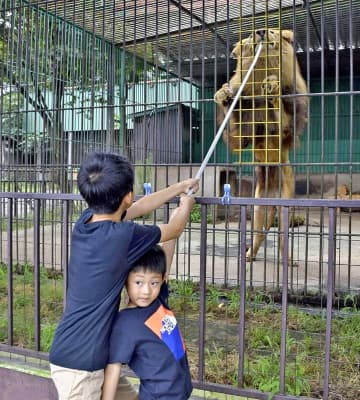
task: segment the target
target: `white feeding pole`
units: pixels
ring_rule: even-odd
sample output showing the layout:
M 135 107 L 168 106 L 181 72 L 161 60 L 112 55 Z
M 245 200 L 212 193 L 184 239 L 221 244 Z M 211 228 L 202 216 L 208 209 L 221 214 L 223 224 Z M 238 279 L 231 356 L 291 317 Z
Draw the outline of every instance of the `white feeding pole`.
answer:
M 194 178 L 200 179 L 207 164 L 214 151 L 217 144 L 227 124 L 231 114 L 233 111 L 247 81 L 255 66 L 260 55 L 262 49 L 263 43 L 261 40 L 256 47 L 256 51 L 254 59 L 243 80 L 226 114 L 224 119 L 221 124 L 215 137 L 214 138 L 212 143 L 204 159 L 203 160 L 201 165 Z M 189 190 L 188 195 L 192 195 L 192 190 Z

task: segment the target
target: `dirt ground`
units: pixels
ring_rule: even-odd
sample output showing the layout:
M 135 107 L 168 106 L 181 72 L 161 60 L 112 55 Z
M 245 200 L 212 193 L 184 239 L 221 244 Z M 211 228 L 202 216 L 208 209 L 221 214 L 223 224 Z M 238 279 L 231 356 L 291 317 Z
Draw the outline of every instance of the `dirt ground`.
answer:
M 293 228 L 291 232 L 289 252 L 293 255 L 293 263 L 289 263 L 289 287 L 300 290 L 304 287 L 311 290 L 326 290 L 328 266 L 328 241 L 327 236 L 328 230 L 327 213 L 321 214 L 314 212 L 308 216 L 308 224 Z M 235 221 L 228 223 L 208 224 L 206 274 L 207 279 L 219 283 L 238 282 L 241 258 L 239 248 L 240 244 L 239 223 Z M 360 212 L 353 213 L 341 212 L 337 219 L 335 251 L 335 288 L 342 291 L 360 293 Z M 281 285 L 282 277 L 282 262 L 278 254 L 278 228 L 272 228 L 268 233 L 265 241 L 258 253 L 255 261 L 247 262 L 247 280 L 255 286 L 263 286 L 265 281 L 268 287 Z M 178 276 L 191 276 L 195 281 L 200 275 L 200 224 L 192 224 L 192 231 L 184 233 L 178 241 L 178 255 L 174 259 L 172 273 L 178 272 Z M 42 227 L 40 231 L 40 263 L 48 268 L 60 270 L 63 258 L 61 224 Z M 34 257 L 33 242 L 34 232 L 32 228 L 25 230 L 19 230 L 13 234 L 13 264 L 23 264 L 27 262 L 32 266 Z M 1 232 L 1 261 L 7 265 L 8 251 L 7 232 Z M 247 221 L 247 230 L 251 231 L 251 222 Z M 249 232 L 247 239 L 249 245 L 251 238 Z
M 289 285 L 293 288 L 300 290 L 305 287 L 309 290 L 326 290 L 327 284 L 328 262 L 328 229 L 327 216 L 316 213 L 309 216 L 309 224 L 296 227 L 291 231 L 289 254 L 292 253 L 293 262 L 289 264 Z M 342 291 L 360 293 L 360 213 L 352 213 L 351 218 L 349 213 L 342 212 L 337 221 L 335 249 L 335 289 Z M 229 282 L 236 282 L 239 276 L 240 260 L 239 253 L 240 237 L 238 231 L 238 221 L 227 224 L 215 224 L 216 232 L 212 232 L 212 227 L 208 228 L 207 245 L 207 265 L 206 278 L 220 283 L 225 280 Z M 275 286 L 282 283 L 282 261 L 278 253 L 278 228 L 272 228 L 258 253 L 255 261 L 246 262 L 247 280 L 251 280 L 253 285 L 263 286 L 265 281 L 268 286 Z M 178 262 L 178 269 L 186 274 L 188 270 L 186 255 L 190 248 L 191 257 L 190 266 L 191 275 L 197 278 L 200 274 L 200 235 L 199 231 L 192 231 L 191 236 L 185 233 L 179 241 L 180 255 Z M 250 234 L 247 240 L 247 246 L 251 241 Z M 171 271 L 176 271 L 175 263 Z M 249 220 L 247 229 L 251 229 Z

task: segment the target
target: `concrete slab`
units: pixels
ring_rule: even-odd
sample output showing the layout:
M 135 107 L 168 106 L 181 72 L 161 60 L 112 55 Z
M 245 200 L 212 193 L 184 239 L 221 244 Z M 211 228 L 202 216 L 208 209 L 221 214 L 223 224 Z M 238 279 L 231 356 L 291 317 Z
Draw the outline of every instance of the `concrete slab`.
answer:
M 309 290 L 326 290 L 328 270 L 328 225 L 327 216 L 314 213 L 309 216 L 309 223 L 290 230 L 290 251 L 292 251 L 293 263 L 289 263 L 289 287 L 300 292 L 305 286 Z M 239 281 L 239 276 L 241 257 L 239 249 L 240 245 L 239 222 L 232 222 L 227 224 L 223 223 L 208 226 L 206 258 L 206 276 L 208 281 L 235 283 Z M 360 291 L 360 213 L 353 213 L 350 220 L 350 214 L 343 212 L 337 221 L 335 249 L 335 289 L 343 291 Z M 246 278 L 249 285 L 260 286 L 275 287 L 282 284 L 283 263 L 278 254 L 278 228 L 271 228 L 263 245 L 260 249 L 255 260 L 251 262 L 246 262 Z M 200 227 L 193 224 L 193 232 L 183 234 L 179 242 L 179 248 L 180 256 L 174 262 L 172 266 L 173 278 L 176 270 L 180 276 L 186 277 L 189 273 L 195 280 L 200 276 Z M 251 225 L 248 220 L 247 228 L 250 233 Z M 249 233 L 247 241 L 251 243 L 251 237 Z M 187 257 L 190 252 L 190 266 Z
M 11 369 L 0 367 L 1 394 L 1 400 L 57 400 L 57 391 L 51 379 L 22 372 Z
M 22 364 L 15 365 L 12 361 L 8 367 L 0 367 L 0 372 L 1 392 L 0 396 L 1 400 L 57 400 L 58 398 L 56 389 L 51 379 L 47 376 L 40 376 L 33 373 L 26 372 L 26 365 Z M 233 396 L 194 389 L 193 394 L 189 400 L 244 400 L 244 398 L 237 396 Z M 129 378 L 136 387 L 137 385 L 137 380 L 133 378 Z M 49 370 L 45 370 L 41 373 L 49 374 Z M 22 371 L 16 370 L 15 367 L 24 369 Z

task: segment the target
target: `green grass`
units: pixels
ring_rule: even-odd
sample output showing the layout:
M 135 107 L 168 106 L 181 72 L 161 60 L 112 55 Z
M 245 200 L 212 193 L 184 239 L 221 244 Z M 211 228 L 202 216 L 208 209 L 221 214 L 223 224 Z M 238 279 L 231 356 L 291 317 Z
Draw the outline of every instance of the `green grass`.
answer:
M 280 381 L 281 307 L 271 301 L 271 295 L 260 290 L 256 291 L 247 290 L 245 309 L 245 335 L 244 386 L 275 394 L 279 392 Z M 296 396 L 321 397 L 324 365 L 326 320 L 322 309 L 305 309 L 290 304 L 288 311 L 288 325 L 286 341 L 286 349 L 287 359 L 285 375 L 285 387 L 287 393 Z M 205 353 L 205 381 L 237 385 L 238 381 L 237 375 L 239 358 L 238 343 L 239 301 L 239 288 L 225 289 L 215 285 L 207 285 Z M 333 392 L 349 400 L 359 400 L 360 390 L 360 313 L 355 301 L 351 301 L 352 307 L 345 307 L 333 316 L 332 329 L 330 382 Z M 198 318 L 199 295 L 197 285 L 190 281 L 170 282 L 172 290 L 170 304 L 178 318 L 187 344 L 188 356 L 193 375 L 197 377 L 198 353 L 198 345 L 197 338 L 199 333 Z M 190 320 L 195 321 L 191 329 Z M 185 300 L 181 294 L 186 294 Z
M 201 221 L 201 208 L 200 204 L 195 204 L 191 212 L 190 217 L 190 221 L 193 223 L 200 223 Z M 213 218 L 210 210 L 208 208 L 207 213 L 207 223 L 211 223 L 213 222 Z
M 281 307 L 273 302 L 270 295 L 262 291 L 246 290 L 245 315 L 244 386 L 272 393 L 279 392 Z M 287 354 L 285 384 L 287 393 L 296 396 L 321 397 L 321 387 L 323 380 L 326 321 L 322 310 L 305 309 L 291 304 L 288 310 L 288 325 L 286 343 Z M 206 314 L 204 376 L 205 381 L 238 386 L 239 338 L 239 307 L 240 303 L 239 288 L 225 288 L 214 285 L 207 285 L 205 310 Z M 359 399 L 360 385 L 360 312 L 353 298 L 350 305 L 334 313 L 332 326 L 331 359 L 330 380 L 332 391 L 349 400 Z M 198 283 L 188 280 L 172 280 L 170 284 L 170 304 L 177 316 L 187 348 L 190 367 L 194 378 L 198 379 L 199 353 L 199 309 L 200 299 Z M 31 265 L 14 266 L 13 285 L 14 328 L 14 341 L 16 345 L 34 350 L 34 294 L 33 269 Z M 41 351 L 49 351 L 57 324 L 62 312 L 63 281 L 61 275 L 42 269 L 40 274 L 41 318 Z M 7 314 L 7 267 L 0 265 L 0 342 L 7 342 L 8 319 Z
M 14 266 L 13 281 L 13 326 L 14 332 L 13 337 L 15 345 L 32 349 L 34 348 L 34 279 L 32 266 L 26 264 L 21 266 Z M 62 279 L 55 278 L 49 279 L 48 271 L 42 269 L 40 273 L 40 291 L 41 305 L 40 309 L 41 329 L 41 350 L 45 352 L 49 350 L 57 323 L 62 313 L 63 283 Z M 7 268 L 3 264 L 0 268 L 0 342 L 7 342 L 8 319 L 7 314 Z

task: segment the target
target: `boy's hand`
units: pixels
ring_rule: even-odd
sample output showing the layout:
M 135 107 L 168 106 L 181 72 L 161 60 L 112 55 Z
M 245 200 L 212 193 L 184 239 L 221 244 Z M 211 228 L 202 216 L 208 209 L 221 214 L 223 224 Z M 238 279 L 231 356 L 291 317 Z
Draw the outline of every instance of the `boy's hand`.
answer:
M 186 193 L 191 192 L 191 194 L 193 194 L 197 192 L 199 188 L 199 178 L 189 178 L 179 183 L 181 186 L 181 193 L 188 194 Z

